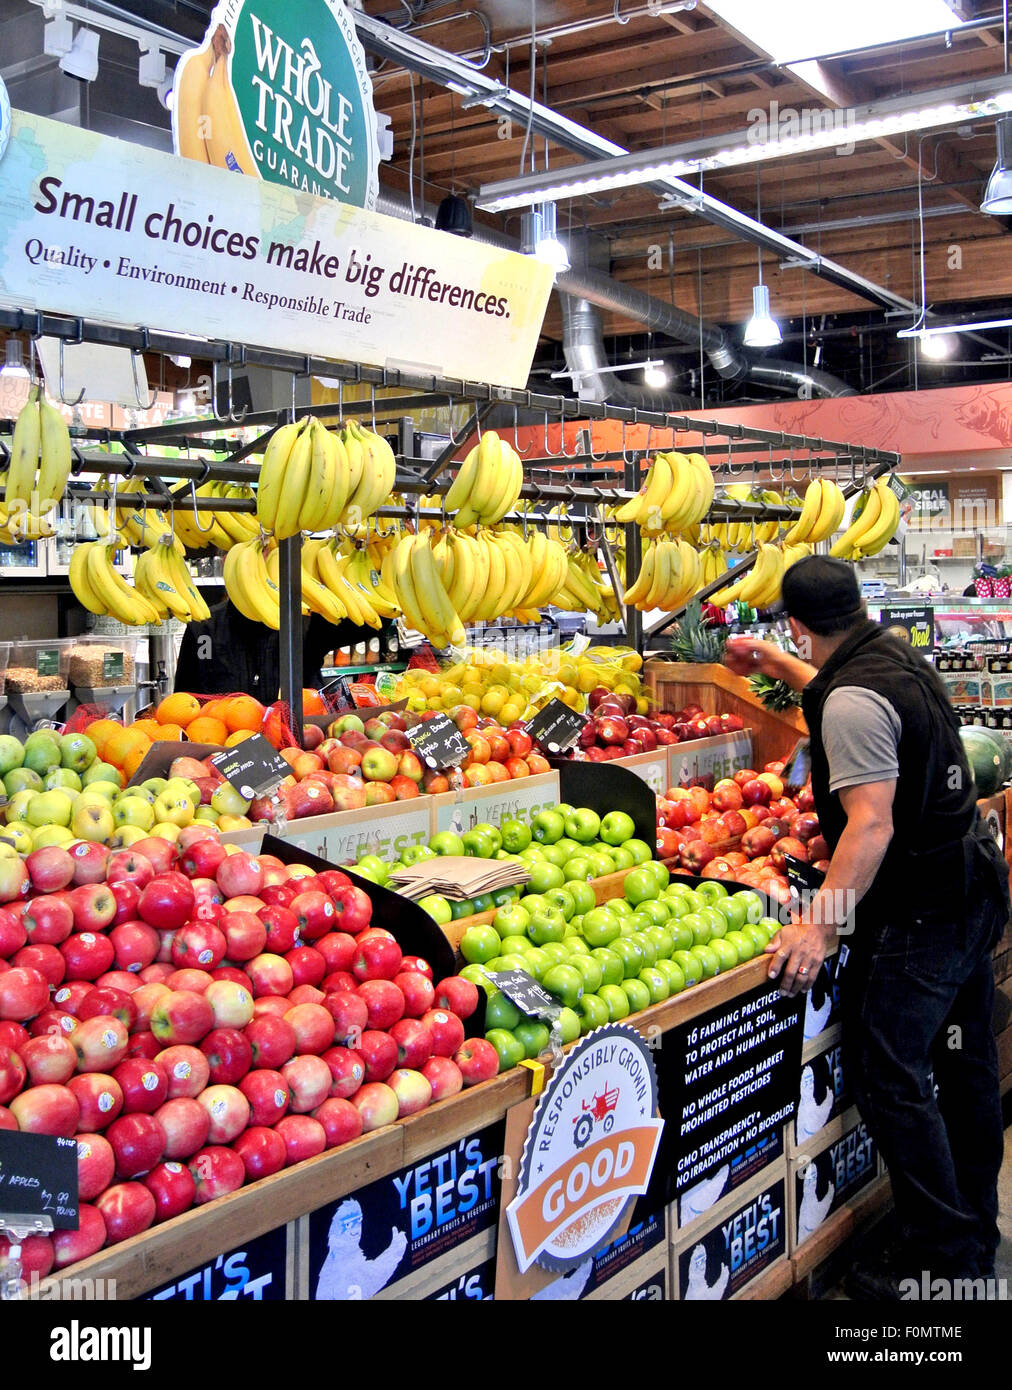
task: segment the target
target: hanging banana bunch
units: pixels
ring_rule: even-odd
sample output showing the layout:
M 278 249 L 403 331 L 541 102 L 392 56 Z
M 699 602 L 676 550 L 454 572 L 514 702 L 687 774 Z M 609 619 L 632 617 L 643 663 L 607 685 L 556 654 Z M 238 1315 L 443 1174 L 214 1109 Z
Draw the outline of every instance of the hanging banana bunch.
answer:
M 49 516 L 63 499 L 72 463 L 71 446 L 68 428 L 59 411 L 49 403 L 40 387 L 36 386 L 30 392 L 28 401 L 19 413 L 13 433 L 8 469 L 3 476 L 4 499 L 0 514 L 0 528 L 10 534 L 12 540 L 37 540 L 55 534 Z
M 863 506 L 859 498 L 854 510 L 856 518 L 832 547 L 830 553 L 833 557 L 856 560 L 877 554 L 894 535 L 900 519 L 899 500 L 886 478 L 880 478 L 864 496 Z
M 273 630 L 280 629 L 280 592 L 276 573 L 272 575 L 264 546 L 259 539 L 236 542 L 226 553 L 224 567 L 224 581 L 227 594 L 234 605 L 248 619 L 262 623 Z M 276 565 L 277 552 L 275 547 L 273 553 Z
M 673 451 L 656 455 L 649 469 L 640 493 L 615 511 L 615 520 L 624 524 L 635 523 L 652 536 L 666 530 L 675 534 L 700 523 L 709 511 L 714 496 L 714 478 L 706 459 L 698 453 L 684 454 Z
M 206 620 L 210 615 L 210 610 L 195 585 L 185 563 L 182 540 L 175 536 L 166 543 L 158 543 L 141 551 L 136 560 L 134 577 L 135 587 L 158 611 L 160 618 L 171 616 L 185 622 Z
M 389 571 L 398 605 L 408 625 L 423 634 L 438 647 L 463 646 L 467 639 L 461 619 L 453 607 L 441 576 L 439 565 L 428 535 L 403 536 L 391 554 Z
M 835 532 L 843 518 L 846 504 L 843 494 L 834 480 L 819 478 L 811 481 L 807 487 L 800 515 L 784 536 L 784 544 L 791 545 L 802 542 L 815 544 L 825 540 Z
M 136 627 L 160 623 L 162 610 L 136 588 L 131 586 L 113 567 L 116 545 L 98 541 L 77 544 L 74 548 L 69 573 L 70 584 L 75 596 L 85 609 L 93 614 L 110 616 L 127 625 Z
M 733 580 L 733 570 L 731 574 L 733 582 L 710 597 L 710 603 L 723 608 L 732 601 L 740 601 L 758 609 L 771 606 L 778 599 L 784 570 L 785 558 L 781 548 L 772 544 L 761 544 L 759 548 L 756 562 L 747 573 L 737 580 Z
M 523 480 L 522 461 L 514 449 L 493 430 L 485 430 L 478 444 L 470 450 L 446 495 L 445 508 L 448 513 L 455 514 L 455 526 L 464 529 L 476 523 L 492 527 L 517 505 Z

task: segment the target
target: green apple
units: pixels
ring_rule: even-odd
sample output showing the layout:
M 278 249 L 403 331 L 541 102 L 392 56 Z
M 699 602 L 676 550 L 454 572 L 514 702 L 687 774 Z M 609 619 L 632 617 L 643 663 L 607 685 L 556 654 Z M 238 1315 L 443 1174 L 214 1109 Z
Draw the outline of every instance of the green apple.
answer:
M 574 901 L 576 915 L 582 915 L 590 911 L 596 906 L 596 894 L 592 886 L 586 880 L 568 880 L 565 890 L 570 893 Z
M 513 937 L 525 937 L 530 920 L 530 914 L 524 906 L 518 904 L 500 908 L 493 919 L 492 925 L 502 939 Z
M 669 994 L 673 995 L 682 991 L 687 987 L 686 977 L 681 966 L 675 960 L 660 959 L 655 969 L 664 975 L 669 987 Z M 694 980 L 690 983 L 698 982 Z
M 542 892 L 548 902 L 559 908 L 568 924 L 575 915 L 575 901 L 567 888 L 556 886 Z
M 554 962 L 552 956 L 545 953 L 544 949 L 534 946 L 530 941 L 525 941 L 525 949 L 515 948 L 515 953 L 521 955 L 525 962 L 524 968 L 536 979 L 540 981 L 545 971 L 549 969 Z M 520 939 L 514 938 L 518 943 Z
M 620 921 L 607 905 L 596 907 L 584 915 L 582 930 L 583 937 L 592 948 L 605 947 L 618 938 L 621 931 Z
M 574 812 L 576 808 L 568 803 L 559 803 L 554 809 L 565 819 L 566 817 Z
M 661 970 L 655 967 L 647 967 L 639 974 L 638 979 L 648 990 L 651 1003 L 659 1003 L 668 997 L 671 992 L 670 985 L 666 974 Z
M 175 824 L 182 828 L 193 823 L 195 807 L 186 791 L 174 789 L 171 785 L 156 799 L 153 808 L 156 822 Z M 217 810 L 213 805 L 212 796 L 212 809 Z
M 10 735 L 0 735 L 0 778 L 5 777 L 10 771 L 23 765 L 25 754 L 24 747 L 18 739 Z
M 618 811 L 612 811 L 605 815 L 601 821 L 599 830 L 600 838 L 606 843 L 613 846 L 620 846 L 624 844 L 635 836 L 635 825 L 631 816 L 624 812 Z
M 134 788 L 135 791 L 139 790 L 150 797 L 152 801 L 163 792 L 168 784 L 167 779 L 162 777 L 153 777 L 145 780 L 138 788 Z
M 23 857 L 31 853 L 33 848 L 32 829 L 26 822 L 14 821 L 0 827 L 0 836 L 13 847 L 16 853 Z
M 634 837 L 623 842 L 626 849 L 633 854 L 635 863 L 639 865 L 649 862 L 653 859 L 653 848 L 641 839 Z
M 476 828 L 466 831 L 461 837 L 465 854 L 469 856 L 484 859 L 490 859 L 494 857 L 498 847 L 492 837 L 482 830 Z
M 546 863 L 561 869 L 572 856 L 567 851 L 563 846 L 563 841 L 553 844 L 547 844 L 540 847 L 541 852 L 540 857 L 542 863 Z
M 575 1041 L 579 1038 L 581 1030 L 581 1017 L 573 1008 L 563 1007 L 560 1011 L 558 1021 L 558 1030 L 561 1036 L 561 1042 L 565 1045 Z
M 545 963 L 546 970 L 550 964 L 569 963 L 569 953 L 562 941 L 551 941 L 536 949 Z
M 565 836 L 555 844 L 557 845 L 551 847 L 561 854 L 563 863 L 569 858 L 573 856 L 584 852 L 585 846 L 573 839 Z
M 82 788 L 81 780 L 77 772 L 69 768 L 60 767 L 53 769 L 46 775 L 43 784 L 45 790 L 63 789 L 80 792 Z
M 577 808 L 565 817 L 565 833 L 567 837 L 582 844 L 588 844 L 597 838 L 601 824 L 601 820 L 597 813 L 588 808 Z
M 647 929 L 644 935 L 648 936 L 654 946 L 657 960 L 670 958 L 676 947 L 674 933 L 667 928 L 654 925 Z
M 73 801 L 65 792 L 58 790 L 36 793 L 26 811 L 25 818 L 34 829 L 47 825 L 69 827 L 73 812 Z
M 564 941 L 571 940 L 576 940 L 583 941 L 582 933 L 583 915 L 574 915 L 567 924 Z
M 745 910 L 745 922 L 749 924 L 755 924 L 761 921 L 765 913 L 765 906 L 760 894 L 752 890 L 744 890 L 734 894 L 731 900 L 743 905 Z
M 468 964 L 484 964 L 500 955 L 502 948 L 502 941 L 493 926 L 486 924 L 480 924 L 468 928 L 464 933 L 459 944 L 460 953 Z
M 689 914 L 689 915 L 681 919 L 681 925 L 692 931 L 693 945 L 706 945 L 712 938 L 712 924 L 704 918 L 701 912 Z
M 532 820 L 532 834 L 534 841 L 544 844 L 553 844 L 562 838 L 565 833 L 565 821 L 561 813 L 557 810 L 546 810 L 538 813 Z
M 714 879 L 704 879 L 695 889 L 698 896 L 702 898 L 710 905 L 727 896 L 727 890 L 724 884 Z
M 744 962 L 754 957 L 757 953 L 756 943 L 752 937 L 743 930 L 731 929 L 724 939 L 727 943 L 733 946 L 737 954 L 739 963 Z
M 537 945 L 542 946 L 549 942 L 560 942 L 565 935 L 566 921 L 560 909 L 546 901 L 544 905 L 531 913 L 531 919 L 528 929 L 528 936 Z
M 81 775 L 82 786 L 87 786 L 100 781 L 113 783 L 118 790 L 122 785 L 122 776 L 118 768 L 111 764 L 96 760 Z M 160 779 L 164 784 L 164 779 Z
M 476 964 L 467 964 L 458 973 L 460 977 L 469 980 L 481 989 L 489 1000 L 500 995 L 500 991 L 488 977 L 483 966 Z
M 719 961 L 721 971 L 732 969 L 739 964 L 739 956 L 733 943 L 722 937 L 711 941 L 710 948 L 716 954 Z
M 465 852 L 464 842 L 460 836 L 451 831 L 441 831 L 431 837 L 429 841 L 429 846 L 437 856 L 464 856 Z
M 76 838 L 68 827 L 56 824 L 47 824 L 32 830 L 32 846 L 34 850 L 56 846 L 63 847 L 73 842 Z
M 697 915 L 710 925 L 711 931 L 711 941 L 726 936 L 729 924 L 724 914 L 711 907 L 700 908 Z
M 634 906 L 657 898 L 660 890 L 650 864 L 643 864 L 627 873 L 624 882 L 624 893 L 626 901 Z
M 565 882 L 588 882 L 595 876 L 593 866 L 589 855 L 583 854 L 569 858 L 565 864 L 563 870 Z
M 474 915 L 475 910 L 471 900 L 464 900 L 451 903 L 451 920 L 459 920 Z
M 609 1023 L 610 1015 L 607 1004 L 595 993 L 585 993 L 581 999 L 577 1011 L 580 1018 L 580 1033 L 584 1036 L 588 1033 Z
M 88 799 L 102 800 L 111 805 L 120 794 L 121 790 L 119 784 L 104 780 L 97 780 L 85 785 L 82 796 Z
M 694 950 L 680 950 L 675 951 L 672 957 L 672 963 L 677 965 L 682 972 L 686 988 L 699 983 L 704 977 L 703 963 Z
M 607 900 L 606 906 L 611 910 L 613 914 L 621 919 L 631 918 L 634 910 L 632 906 L 622 897 L 618 897 Z
M 636 914 L 646 916 L 654 925 L 663 925 L 669 921 L 672 915 L 668 901 L 659 898 L 644 901 L 636 907 Z
M 363 878 L 381 886 L 383 881 L 381 877 L 382 870 L 377 868 L 374 863 L 363 863 L 360 861 L 354 865 L 354 872 Z M 200 813 L 203 808 L 198 808 L 195 816 L 197 820 L 201 819 Z M 217 814 L 212 811 L 212 816 Z
M 111 839 L 116 829 L 116 824 L 111 806 L 103 800 L 99 799 L 89 801 L 82 797 L 74 807 L 70 827 L 75 837 L 82 840 L 105 843 Z
M 497 957 L 486 963 L 486 968 L 492 973 L 506 973 L 518 970 L 531 974 L 526 955 L 516 952 Z
M 617 1022 L 627 1017 L 631 1011 L 629 998 L 624 989 L 618 984 L 603 984 L 598 992 L 598 996 L 605 1004 L 608 1010 L 608 1017 L 610 1022 Z
M 640 941 L 631 937 L 621 937 L 608 947 L 619 958 L 623 965 L 623 976 L 627 979 L 638 974 L 648 963 L 646 959 Z
M 512 905 L 518 902 L 521 894 L 520 886 L 515 885 L 495 889 L 491 895 L 494 905 L 498 908 Z M 514 857 L 506 855 L 507 860 Z
M 625 992 L 630 1006 L 630 1012 L 635 1013 L 641 1011 L 649 1006 L 652 1001 L 650 987 L 638 977 L 627 978 L 622 981 L 619 987 Z
M 514 818 L 510 818 L 501 822 L 500 831 L 502 839 L 502 847 L 511 854 L 519 854 L 530 846 L 532 838 L 530 827 L 522 821 Z
M 219 820 L 219 814 L 209 805 L 202 805 L 197 807 L 194 813 L 194 822 L 217 825 Z
M 572 954 L 569 958 L 568 963 L 572 969 L 576 970 L 582 978 L 583 988 L 586 992 L 595 993 L 604 981 L 601 963 L 591 955 Z
M 530 869 L 530 886 L 535 894 L 545 894 L 548 890 L 560 887 L 565 881 L 565 876 L 562 868 L 545 860 L 540 863 L 532 865 Z
M 518 1024 L 512 1031 L 515 1038 L 524 1047 L 524 1054 L 527 1059 L 535 1059 L 548 1049 L 550 1038 L 549 1029 L 545 1024 L 533 1019 L 526 1019 Z
M 642 964 L 644 968 L 653 966 L 658 958 L 657 949 L 651 938 L 645 932 L 637 932 L 633 939 L 638 946 L 642 954 L 643 960 Z
M 245 815 L 251 803 L 245 798 L 229 782 L 222 782 L 215 789 L 211 796 L 210 805 L 219 815 L 232 815 L 236 816 Z M 156 800 L 156 803 L 164 797 L 172 794 L 171 782 Z M 200 801 L 199 789 L 194 788 L 197 792 L 197 805 Z
M 10 796 L 7 807 L 7 820 L 28 823 L 27 812 L 29 807 L 36 798 L 45 793 L 32 789 L 23 789 Z
M 499 990 L 494 995 L 486 1001 L 485 1025 L 487 1029 L 513 1029 L 523 1018 L 521 1011 Z
M 472 911 L 476 914 L 494 911 L 496 906 L 491 895 L 486 893 L 478 895 L 471 900 L 472 906 Z
M 42 778 L 53 768 L 61 765 L 62 753 L 59 735 L 49 730 L 37 730 L 29 735 L 24 745 L 24 753 L 23 766 L 34 771 Z
M 25 790 L 38 791 L 44 790 L 43 777 L 32 769 L 24 767 L 17 767 L 6 774 L 3 780 L 5 793 L 9 798 Z
M 154 807 L 143 797 L 126 795 L 117 800 L 112 811 L 114 823 L 117 827 L 131 825 L 147 831 L 155 825 L 156 816 Z
M 94 742 L 83 732 L 68 734 L 62 734 L 59 739 L 61 752 L 61 766 L 82 774 L 96 761 L 97 751 Z
M 494 843 L 494 853 L 498 853 L 503 847 L 502 835 L 499 828 L 490 822 L 481 822 L 473 827 L 473 832 L 481 834 L 491 839 Z
M 702 966 L 704 978 L 711 978 L 720 973 L 721 967 L 720 958 L 715 950 L 708 945 L 697 944 L 692 947 L 690 953 L 696 956 Z
M 590 956 L 600 964 L 602 971 L 602 984 L 617 984 L 625 975 L 623 961 L 610 946 L 593 948 Z
M 579 956 L 588 956 L 590 953 L 590 948 L 583 937 L 578 934 L 570 935 L 568 926 L 567 929 L 567 934 L 561 943 L 566 949 L 570 957 Z
M 148 804 L 153 805 L 159 794 L 145 789 L 144 785 L 133 785 L 121 790 L 114 799 L 115 802 L 127 796 L 131 796 L 138 797 L 148 802 Z M 90 789 L 85 794 L 90 794 Z
M 429 894 L 418 901 L 418 905 L 425 911 L 440 925 L 447 925 L 452 919 L 452 914 L 449 902 L 443 896 L 436 894 Z
M 623 846 L 618 846 L 608 851 L 615 866 L 615 871 L 623 871 L 634 867 L 635 861 L 631 853 Z
M 584 980 L 582 975 L 573 965 L 561 963 L 550 966 L 541 979 L 541 985 L 565 1006 L 572 1009 L 576 1007 L 584 991 Z
M 681 895 L 669 896 L 667 892 L 658 901 L 662 901 L 669 913 L 669 919 L 678 919 L 696 911 L 704 905 L 701 900 Z
M 400 861 L 404 866 L 411 866 L 418 862 L 436 857 L 435 852 L 427 845 L 417 844 L 408 846 L 401 852 Z
M 664 897 L 673 899 L 688 898 L 693 904 L 693 911 L 696 906 L 703 905 L 701 900 L 697 898 L 695 893 L 691 886 L 678 879 L 670 881 L 664 892 Z
M 494 1027 L 485 1032 L 485 1038 L 494 1047 L 499 1059 L 499 1073 L 510 1070 L 524 1060 L 526 1055 L 523 1044 L 509 1031 L 504 1027 Z
M 686 926 L 684 918 L 677 920 L 673 920 L 668 926 L 673 936 L 675 950 L 689 950 L 695 942 L 695 938 L 691 926 Z
M 540 844 L 533 843 L 516 856 L 521 862 L 528 864 L 542 860 L 545 856 L 544 852 L 546 847 Z
M 365 873 L 376 883 L 384 885 L 389 881 L 390 867 L 378 854 L 367 854 L 358 859 L 353 871 L 360 874 Z
M 518 954 L 526 956 L 533 952 L 539 952 L 541 948 L 537 947 L 526 935 L 515 934 L 507 938 L 503 938 L 503 947 L 507 954 Z
M 610 854 L 602 850 L 593 850 L 584 857 L 590 862 L 593 878 L 600 878 L 613 874 L 617 870 Z

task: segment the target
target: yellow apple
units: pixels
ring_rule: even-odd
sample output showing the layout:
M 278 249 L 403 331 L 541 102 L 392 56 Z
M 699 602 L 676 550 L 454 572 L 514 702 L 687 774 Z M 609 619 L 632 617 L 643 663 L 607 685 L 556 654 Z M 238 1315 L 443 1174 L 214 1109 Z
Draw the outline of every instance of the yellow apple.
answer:
M 75 837 L 68 828 L 55 824 L 50 824 L 33 829 L 32 835 L 33 849 L 39 849 L 54 846 L 62 847 L 73 841 Z
M 76 838 L 83 840 L 107 844 L 117 829 L 109 803 L 100 798 L 89 800 L 86 795 L 80 798 L 75 806 L 70 828 Z
M 174 842 L 178 841 L 182 827 L 172 822 L 159 822 L 154 824 L 150 832 L 150 835 Z
M 13 820 L 0 828 L 0 832 L 6 841 L 11 843 L 18 855 L 24 856 L 32 851 L 32 827 L 25 822 Z
M 112 810 L 113 818 L 117 826 L 131 825 L 148 832 L 155 823 L 155 812 L 151 803 L 145 797 L 125 795 L 119 798 L 114 804 Z
M 143 830 L 138 827 L 130 825 L 124 825 L 115 829 L 108 842 L 111 848 L 128 848 L 135 843 L 147 837 L 152 832 Z
M 47 792 L 37 793 L 28 807 L 25 816 L 29 824 L 35 828 L 54 825 L 68 828 L 73 814 L 73 800 L 62 790 L 52 790 Z

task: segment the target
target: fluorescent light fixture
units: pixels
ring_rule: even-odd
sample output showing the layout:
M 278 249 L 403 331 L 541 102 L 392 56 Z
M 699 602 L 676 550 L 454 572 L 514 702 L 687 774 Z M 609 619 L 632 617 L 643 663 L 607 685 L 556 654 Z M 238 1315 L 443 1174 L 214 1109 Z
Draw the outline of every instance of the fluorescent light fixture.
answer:
M 9 379 L 13 378 L 30 379 L 30 373 L 23 361 L 22 346 L 20 340 L 13 338 L 8 338 L 5 345 L 5 360 L 3 366 L 0 370 L 0 374 Z
M 756 108 L 755 118 L 747 129 L 668 146 L 589 161 L 569 168 L 531 174 L 483 185 L 475 202 L 479 209 L 496 212 L 649 183 L 668 178 L 735 167 L 897 135 L 1004 116 L 1012 111 L 1012 75 L 1002 75 L 853 108 L 798 111 L 771 101 L 767 109 Z
M 766 347 L 779 345 L 782 341 L 781 329 L 771 315 L 768 285 L 760 283 L 753 288 L 753 313 L 745 328 L 744 343 L 750 347 Z
M 1012 327 L 1012 317 L 987 321 L 975 321 L 933 326 L 918 326 L 897 331 L 897 338 L 915 338 L 926 339 L 943 335 L 965 332 L 969 333 L 987 330 Z
M 643 370 L 643 381 L 645 386 L 654 389 L 663 389 L 669 384 L 670 376 L 667 366 L 664 361 L 647 363 Z
M 165 54 L 156 47 L 142 49 L 140 54 L 138 79 L 140 87 L 159 89 L 164 81 L 166 74 L 166 61 Z
M 996 122 L 997 160 L 989 179 L 980 210 L 985 214 L 1003 216 L 1012 214 L 1012 117 L 1003 117 Z
M 553 202 L 541 208 L 537 208 L 523 216 L 521 239 L 524 252 L 549 265 L 558 273 L 568 270 L 570 263 L 567 249 L 557 236 L 556 206 Z
M 902 41 L 961 27 L 962 19 L 947 0 L 847 0 L 846 4 L 812 4 L 810 0 L 743 0 L 708 0 L 708 8 L 728 25 L 782 65 Z
M 99 35 L 96 31 L 82 27 L 78 31 L 70 51 L 60 58 L 59 66 L 66 74 L 84 81 L 91 82 L 97 78 L 98 66 Z
M 934 333 L 920 338 L 920 350 L 922 355 L 930 360 L 941 361 L 951 357 L 955 351 L 956 343 L 955 336 L 947 333 Z

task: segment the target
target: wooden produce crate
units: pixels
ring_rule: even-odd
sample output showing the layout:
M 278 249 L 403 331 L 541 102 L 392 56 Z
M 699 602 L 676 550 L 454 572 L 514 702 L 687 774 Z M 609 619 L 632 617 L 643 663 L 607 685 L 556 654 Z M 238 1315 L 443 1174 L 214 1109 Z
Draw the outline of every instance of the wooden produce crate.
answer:
M 676 710 L 691 702 L 700 705 L 707 714 L 729 713 L 740 716 L 752 733 L 755 764 L 758 770 L 768 762 L 785 758 L 799 737 L 807 736 L 807 728 L 799 709 L 776 714 L 768 710 L 752 696 L 747 679 L 736 675 L 720 664 L 694 664 L 650 660 L 645 665 L 644 676 L 651 695 L 660 709 Z

